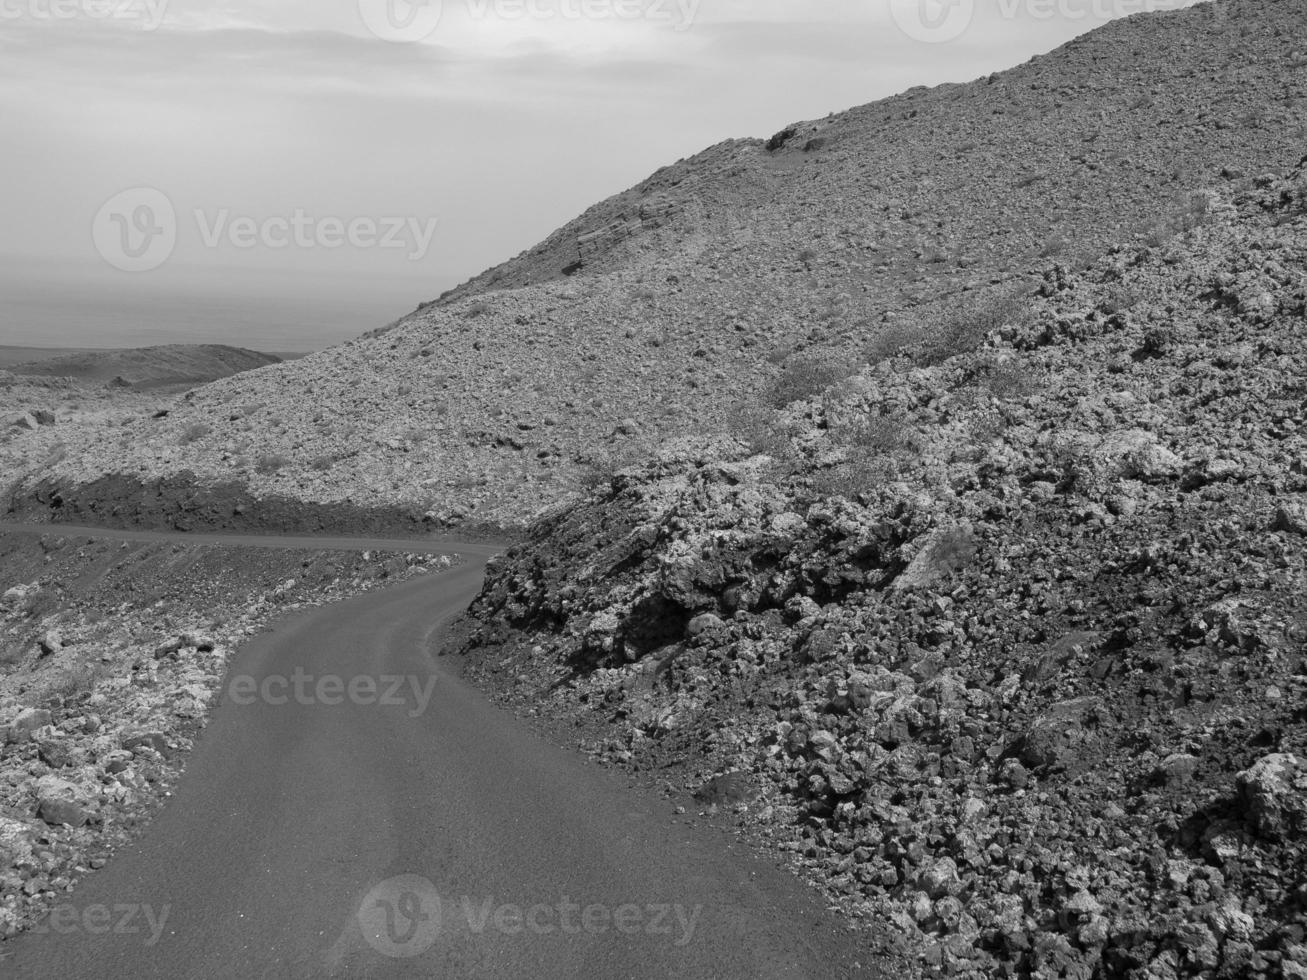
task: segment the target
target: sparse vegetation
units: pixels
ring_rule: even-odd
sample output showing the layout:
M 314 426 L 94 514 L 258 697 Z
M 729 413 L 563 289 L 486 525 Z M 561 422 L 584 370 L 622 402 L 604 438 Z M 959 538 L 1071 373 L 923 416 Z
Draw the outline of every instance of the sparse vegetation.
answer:
M 1113 315 L 1125 312 L 1137 306 L 1142 299 L 1138 292 L 1128 287 L 1118 285 L 1111 288 L 1102 303 L 1100 308 L 1109 315 Z
M 752 455 L 766 455 L 778 460 L 787 459 L 791 454 L 790 433 L 789 429 L 775 411 L 761 405 L 751 404 L 738 407 L 728 418 L 727 431 L 744 445 Z
M 1212 219 L 1210 199 L 1207 194 L 1200 192 L 1192 192 L 1178 196 L 1171 212 L 1151 225 L 1144 237 L 1145 243 L 1152 247 L 1158 247 L 1178 235 L 1189 232 L 1209 223 Z
M 211 427 L 204 423 L 196 422 L 188 425 L 183 431 L 179 441 L 179 445 L 189 445 L 201 439 L 212 431 Z
M 264 475 L 273 475 L 291 463 L 290 458 L 280 454 L 266 454 L 260 456 L 255 463 L 255 472 Z
M 637 444 L 629 444 L 592 455 L 588 461 L 580 469 L 578 475 L 578 483 L 583 492 L 587 494 L 609 489 L 617 475 L 622 470 L 642 462 L 649 457 L 649 447 L 642 447 Z
M 1036 385 L 1025 362 L 1018 358 L 999 359 L 994 357 L 984 358 L 978 366 L 975 375 L 978 386 L 994 398 L 1001 401 L 1021 398 L 1033 391 Z
M 67 669 L 63 676 L 51 685 L 47 693 L 47 703 L 56 706 L 63 702 L 73 701 L 81 696 L 92 692 L 103 673 L 99 665 L 81 661 Z
M 0 641 L 0 669 L 16 667 L 26 659 L 26 645 L 20 641 L 12 640 Z
M 907 421 L 901 417 L 883 416 L 860 420 L 851 426 L 838 431 L 834 435 L 835 442 L 876 455 L 893 455 L 907 448 L 912 443 Z
M 61 595 L 54 589 L 44 588 L 26 600 L 24 611 L 25 618 L 30 621 L 40 621 L 62 610 L 66 605 Z
M 775 408 L 783 408 L 794 402 L 819 395 L 835 384 L 849 377 L 856 372 L 857 366 L 836 354 L 804 354 L 792 356 L 785 361 L 780 374 L 769 387 L 764 398 L 765 403 Z
M 946 314 L 944 319 L 925 335 L 916 352 L 916 361 L 923 366 L 938 364 L 954 356 L 976 350 L 990 333 L 1006 325 L 1020 325 L 1029 315 L 1029 302 L 1026 296 L 1009 294 L 964 301 Z
M 860 500 L 867 494 L 897 478 L 900 471 L 895 457 L 872 449 L 856 447 L 850 451 L 847 459 L 831 468 L 817 472 L 812 479 L 812 490 L 822 496 L 841 497 L 850 500 Z
M 921 329 L 919 324 L 895 319 L 879 327 L 875 336 L 865 349 L 864 353 L 868 364 L 875 365 L 899 356 L 921 340 Z
M 1040 258 L 1050 258 L 1060 256 L 1066 253 L 1070 243 L 1068 239 L 1065 235 L 1058 233 L 1049 237 L 1039 251 Z

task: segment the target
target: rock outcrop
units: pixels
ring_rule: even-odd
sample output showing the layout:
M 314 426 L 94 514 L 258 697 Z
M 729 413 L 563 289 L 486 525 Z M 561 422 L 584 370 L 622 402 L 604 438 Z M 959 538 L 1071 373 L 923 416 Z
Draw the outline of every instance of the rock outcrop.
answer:
M 686 792 L 738 814 L 741 832 L 780 852 L 853 914 L 893 921 L 930 970 L 960 976 L 1299 977 L 1307 925 L 1307 545 L 1296 518 L 1307 495 L 1307 167 L 1221 200 L 1210 223 L 1170 241 L 1116 248 L 1082 271 L 1052 265 L 1031 304 L 941 361 L 909 349 L 775 412 L 767 432 L 678 444 L 648 464 L 621 470 L 580 504 L 544 521 L 493 570 L 463 626 L 470 671 L 507 703 L 566 723 L 598 759 L 675 777 Z M 742 792 L 718 791 L 725 773 Z

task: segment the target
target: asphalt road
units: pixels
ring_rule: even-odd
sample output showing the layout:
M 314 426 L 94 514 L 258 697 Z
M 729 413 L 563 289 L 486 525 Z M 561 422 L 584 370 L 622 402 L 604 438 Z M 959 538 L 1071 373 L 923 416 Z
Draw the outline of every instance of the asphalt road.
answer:
M 479 587 L 489 546 L 433 543 L 433 548 L 480 555 L 453 570 L 287 617 L 276 629 L 242 646 L 230 666 L 223 695 L 176 791 L 140 839 L 84 881 L 42 928 L 0 945 L 0 977 L 9 978 L 455 978 L 733 978 L 878 976 L 853 935 L 804 884 L 713 829 L 691 826 L 673 815 L 673 804 L 566 750 L 541 741 L 518 721 L 490 704 L 433 656 L 441 624 L 464 608 Z M 288 546 L 327 546 L 325 539 L 284 539 Z M 134 535 L 59 527 L 45 532 Z M 348 539 L 354 547 L 384 547 L 383 542 Z

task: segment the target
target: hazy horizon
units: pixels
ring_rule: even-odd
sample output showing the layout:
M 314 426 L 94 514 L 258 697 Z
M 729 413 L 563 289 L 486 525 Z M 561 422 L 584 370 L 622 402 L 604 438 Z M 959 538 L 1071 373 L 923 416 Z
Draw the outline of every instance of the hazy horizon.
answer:
M 1021 63 L 1119 15 L 1190 5 L 1193 0 L 994 0 L 971 10 L 972 0 L 748 0 L 653 0 L 580 6 L 576 0 L 426 0 L 408 12 L 433 19 L 420 34 L 403 35 L 394 0 L 289 1 L 270 11 L 246 0 L 204 0 L 176 10 L 165 0 L 129 0 L 112 6 L 136 17 L 92 17 L 93 0 L 70 0 L 71 16 L 55 17 L 37 0 L 14 0 L 0 16 L 0 110 L 10 146 L 0 161 L 6 216 L 0 234 L 0 344 L 99 347 L 175 342 L 223 342 L 262 349 L 311 350 L 337 343 L 407 314 L 418 304 L 535 244 L 588 207 L 664 166 L 729 137 L 767 137 L 793 121 L 817 118 L 924 84 L 965 81 Z M 907 36 L 904 11 L 968 8 L 968 28 L 946 44 Z M 105 255 L 141 233 L 167 250 L 153 255 Z M 384 4 L 399 39 L 377 24 L 377 4 Z M 165 212 L 173 220 L 165 237 L 150 219 Z

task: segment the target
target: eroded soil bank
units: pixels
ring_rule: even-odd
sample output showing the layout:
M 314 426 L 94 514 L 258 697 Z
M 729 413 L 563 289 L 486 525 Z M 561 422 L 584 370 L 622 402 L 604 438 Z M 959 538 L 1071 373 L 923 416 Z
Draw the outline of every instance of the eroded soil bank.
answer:
M 203 482 L 190 472 L 142 480 L 129 475 L 111 474 L 87 483 L 71 485 L 49 481 L 11 494 L 4 517 L 10 521 L 202 532 L 314 534 L 328 532 L 334 535 L 379 535 L 410 538 L 456 533 L 460 540 L 495 540 L 513 536 L 517 528 L 471 522 L 454 525 L 436 519 L 415 506 L 375 506 L 370 503 L 313 503 L 277 495 L 256 496 L 239 482 Z

